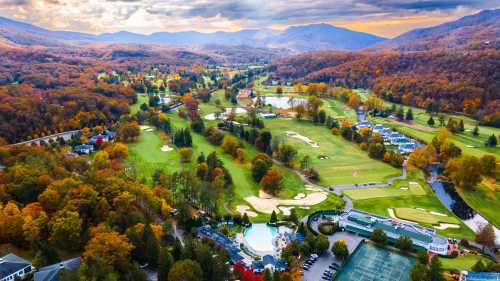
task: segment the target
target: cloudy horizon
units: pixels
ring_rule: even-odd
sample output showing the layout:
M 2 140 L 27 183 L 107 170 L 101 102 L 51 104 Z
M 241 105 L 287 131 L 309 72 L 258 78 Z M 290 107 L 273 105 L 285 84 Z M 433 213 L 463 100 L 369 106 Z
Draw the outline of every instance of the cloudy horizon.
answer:
M 228 31 L 232 32 L 244 29 L 284 29 L 290 26 L 318 23 L 327 23 L 337 26 L 390 38 L 413 29 L 431 26 L 454 20 L 467 15 L 473 14 L 485 9 L 500 8 L 500 0 L 448 0 L 444 1 L 424 0 L 304 0 L 221 0 L 217 1 L 197 0 L 188 1 L 178 0 L 0 0 L 0 16 L 22 21 L 53 30 L 61 30 L 83 32 L 97 34 L 109 32 L 127 31 L 144 34 L 159 32 L 194 31 L 205 32 Z

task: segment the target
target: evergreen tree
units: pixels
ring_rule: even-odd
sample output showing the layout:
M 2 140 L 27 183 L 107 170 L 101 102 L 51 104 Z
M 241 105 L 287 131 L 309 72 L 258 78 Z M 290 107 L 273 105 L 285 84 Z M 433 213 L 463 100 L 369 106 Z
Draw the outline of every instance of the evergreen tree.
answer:
M 276 270 L 273 275 L 273 281 L 281 281 L 281 277 L 279 272 Z
M 290 211 L 290 215 L 288 216 L 288 220 L 296 224 L 298 224 L 298 218 L 295 208 L 292 208 Z
M 465 130 L 465 128 L 463 120 L 464 119 L 460 119 L 459 126 L 459 130 L 460 132 L 464 132 Z
M 387 237 L 383 230 L 378 228 L 372 232 L 370 239 L 376 243 L 378 244 L 385 245 L 387 242 Z
M 406 117 L 404 118 L 408 121 L 410 121 L 414 119 L 412 110 L 410 107 L 406 113 Z
M 434 256 L 431 260 L 429 267 L 428 275 L 429 281 L 444 281 L 445 279 L 443 275 L 443 271 L 441 266 L 441 262 L 439 260 L 438 256 Z
M 493 134 L 487 139 L 486 144 L 486 146 L 492 147 L 496 147 L 497 145 L 497 139 L 495 135 Z
M 275 213 L 274 209 L 271 215 L 269 223 L 272 224 L 276 224 L 277 222 L 278 221 L 276 211 Z
M 250 223 L 247 213 L 245 212 L 243 215 L 242 221 L 243 225 L 249 225 Z
M 142 235 L 142 240 L 145 246 L 145 250 L 146 258 L 147 263 L 155 269 L 158 263 L 159 253 L 159 243 L 152 229 L 150 224 L 147 224 L 144 228 Z
M 472 136 L 478 136 L 479 134 L 479 129 L 477 125 L 476 125 L 473 130 L 472 134 L 474 135 Z
M 397 119 L 399 120 L 403 120 L 404 118 L 404 110 L 402 106 L 400 106 L 397 111 L 396 114 Z
M 432 116 L 431 115 L 427 122 L 428 125 L 430 126 L 434 126 L 435 124 L 435 122 Z

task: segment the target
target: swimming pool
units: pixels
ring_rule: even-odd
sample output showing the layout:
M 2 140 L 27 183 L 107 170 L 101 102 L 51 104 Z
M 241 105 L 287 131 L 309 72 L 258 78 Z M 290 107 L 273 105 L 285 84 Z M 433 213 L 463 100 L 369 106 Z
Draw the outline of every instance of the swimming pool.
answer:
M 286 237 L 285 233 L 290 233 L 291 229 L 284 227 L 273 227 L 266 224 L 252 224 L 252 226 L 248 227 L 245 231 L 243 236 L 244 244 L 247 248 L 251 252 L 256 255 L 262 256 L 267 255 L 273 255 L 277 254 L 281 247 L 285 245 L 289 242 L 287 237 Z
M 349 258 L 347 262 L 342 268 L 334 280 L 339 281 L 408 281 L 409 279 L 409 273 L 416 262 L 414 257 L 407 256 L 366 243 L 361 243 Z

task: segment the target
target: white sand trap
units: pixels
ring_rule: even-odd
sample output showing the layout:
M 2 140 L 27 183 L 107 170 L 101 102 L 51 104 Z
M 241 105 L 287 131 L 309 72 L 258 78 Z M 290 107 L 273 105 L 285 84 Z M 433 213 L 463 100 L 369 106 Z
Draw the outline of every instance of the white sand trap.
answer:
M 461 227 L 460 226 L 456 224 L 450 224 L 444 223 L 440 223 L 440 225 L 438 226 L 432 226 L 435 228 L 439 230 L 441 230 L 449 228 L 457 229 Z
M 320 192 L 324 191 L 323 189 L 309 185 L 305 185 L 307 191 L 311 191 Z
M 139 128 L 140 126 L 140 130 L 152 130 L 152 127 L 147 125 L 140 125 Z
M 269 199 L 273 198 L 273 196 L 267 193 L 262 190 L 259 190 L 259 198 L 265 199 Z
M 449 215 L 441 213 L 432 211 L 429 212 L 432 214 L 438 216 L 446 217 Z
M 173 148 L 168 146 L 169 145 L 164 145 L 161 147 L 161 151 L 164 152 L 168 152 L 173 150 Z
M 298 139 L 303 141 L 307 143 L 312 147 L 315 148 L 319 148 L 319 143 L 310 139 L 309 138 L 299 134 L 293 131 L 287 131 L 286 133 L 288 137 L 290 137 Z
M 237 205 L 236 210 L 242 215 L 244 215 L 246 213 L 248 217 L 256 217 L 258 216 L 257 213 L 254 212 L 249 210 L 250 208 L 249 206 L 245 205 Z
M 408 190 L 409 188 L 405 186 L 399 188 L 402 190 Z
M 322 202 L 327 199 L 327 194 L 323 192 L 316 192 L 308 194 L 305 198 L 300 199 L 280 199 L 275 197 L 269 198 L 261 198 L 254 196 L 246 197 L 245 200 L 252 205 L 252 206 L 256 211 L 268 214 L 270 214 L 274 211 L 278 214 L 280 211 L 277 206 L 293 206 L 306 207 L 318 204 Z
M 415 209 L 423 211 L 427 211 L 423 208 L 415 208 Z
M 298 200 L 304 198 L 306 195 L 304 193 L 300 193 L 298 194 L 293 198 L 296 200 Z
M 466 147 L 471 148 L 475 148 L 475 146 L 471 145 L 466 145 Z
M 287 207 L 279 206 L 281 207 L 277 207 L 283 212 L 283 215 L 288 216 L 290 215 L 291 211 L 292 208 L 293 210 L 293 207 Z

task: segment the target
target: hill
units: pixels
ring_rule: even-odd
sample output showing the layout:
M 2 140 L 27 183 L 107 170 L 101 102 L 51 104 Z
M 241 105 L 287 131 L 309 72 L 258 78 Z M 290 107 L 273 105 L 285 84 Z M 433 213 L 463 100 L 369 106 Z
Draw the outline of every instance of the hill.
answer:
M 432 27 L 413 30 L 403 34 L 393 39 L 382 42 L 368 48 L 370 50 L 387 50 L 387 49 L 399 51 L 422 51 L 434 49 L 467 48 L 476 48 L 482 45 L 490 46 L 497 49 L 500 45 L 500 9 L 495 10 L 486 10 L 473 15 L 463 17 L 457 20 Z
M 54 31 L 42 28 L 26 23 L 0 17 L 0 37 L 19 45 L 39 45 L 53 47 L 72 45 L 84 45 L 101 42 L 114 43 L 140 43 L 145 44 L 150 43 L 181 47 L 187 47 L 210 45 L 239 46 L 245 46 L 261 48 L 274 48 L 287 49 L 297 52 L 326 49 L 345 50 L 358 50 L 383 41 L 386 39 L 369 34 L 336 27 L 328 24 L 315 24 L 291 27 L 283 31 L 264 29 L 250 29 L 233 32 L 224 32 L 204 33 L 192 31 L 182 32 L 160 32 L 147 35 L 123 31 L 97 35 L 74 32 L 60 31 Z

